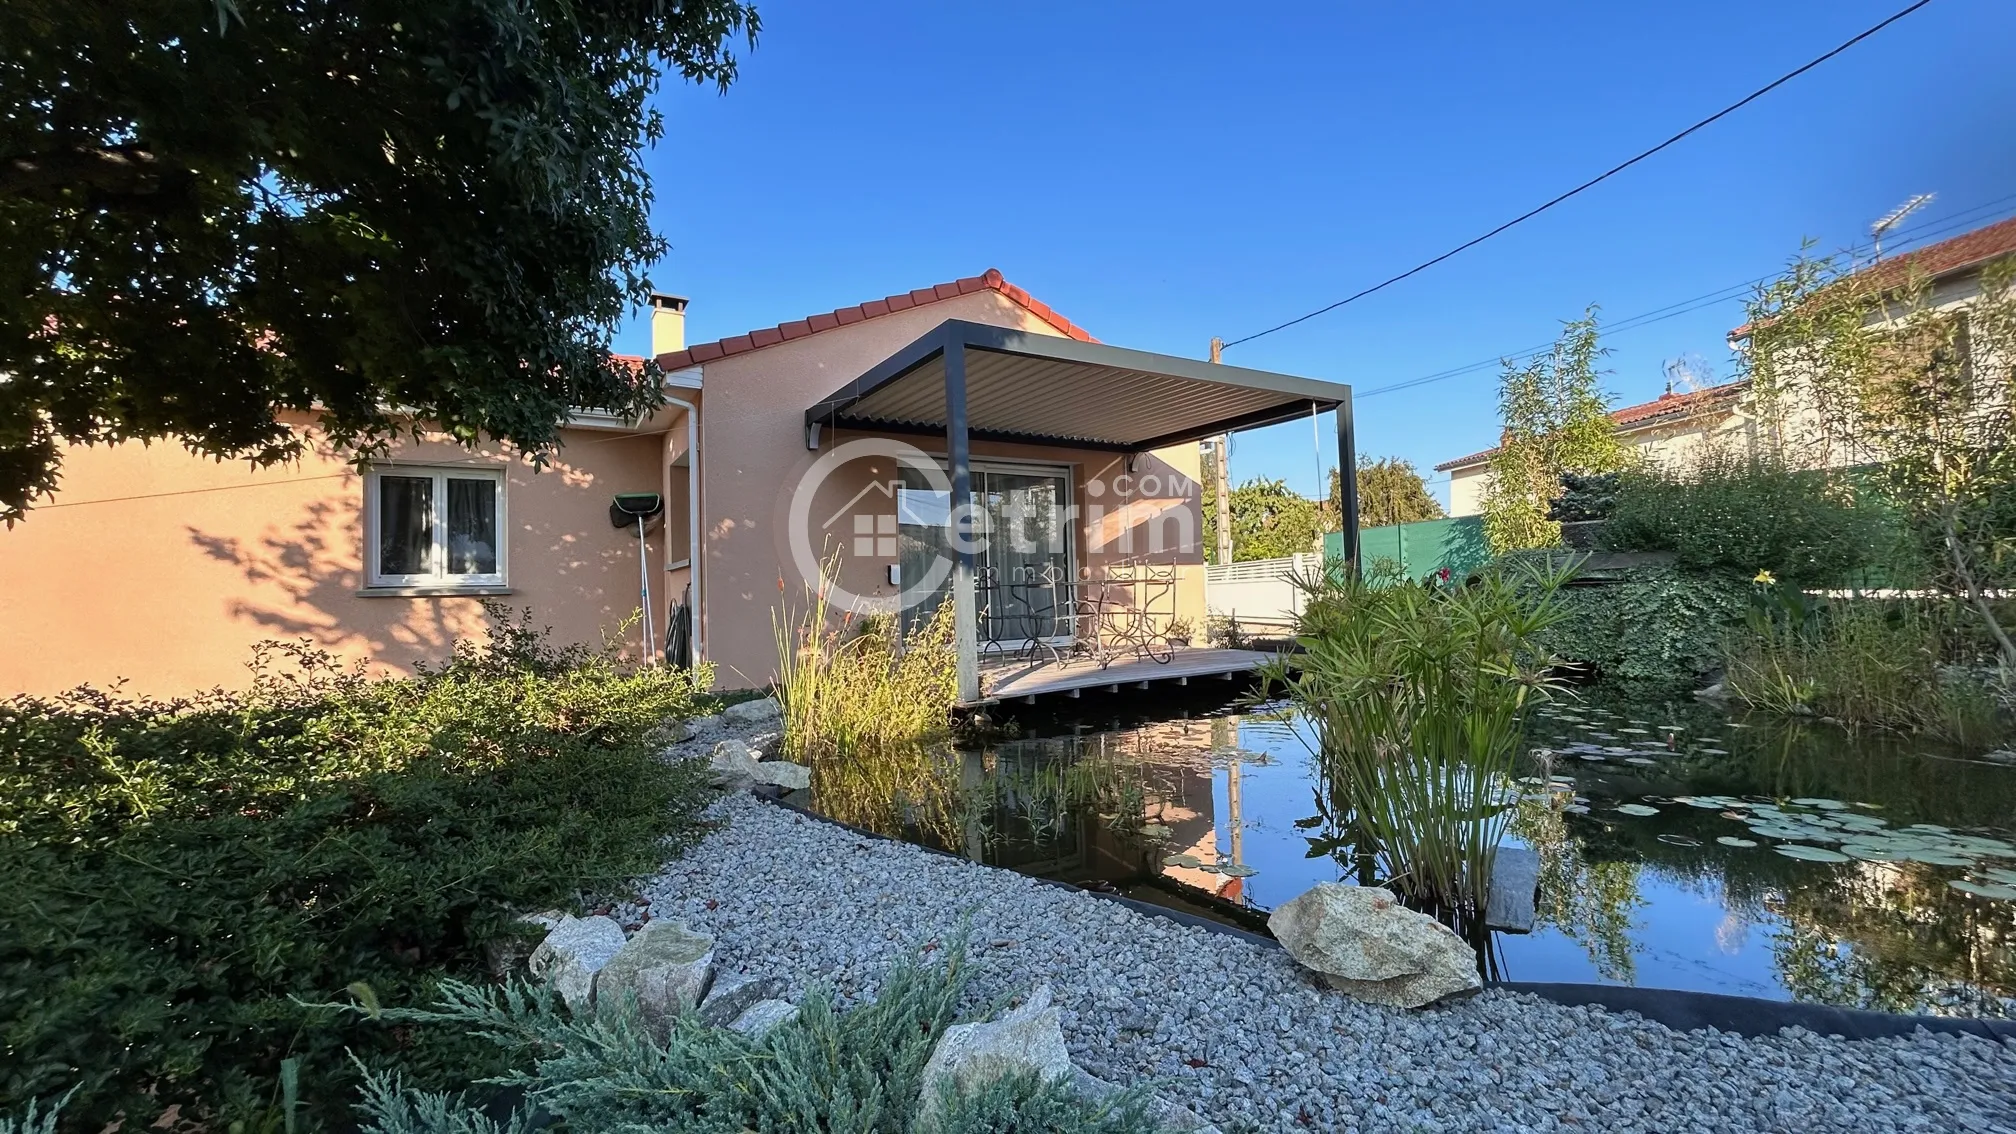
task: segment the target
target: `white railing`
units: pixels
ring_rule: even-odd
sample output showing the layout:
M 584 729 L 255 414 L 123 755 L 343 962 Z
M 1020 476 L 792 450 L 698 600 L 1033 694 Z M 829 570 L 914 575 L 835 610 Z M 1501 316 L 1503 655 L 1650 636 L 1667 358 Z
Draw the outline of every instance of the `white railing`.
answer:
M 1311 575 L 1321 567 L 1323 556 L 1314 552 L 1274 559 L 1241 561 L 1223 565 L 1211 565 L 1206 567 L 1206 605 L 1208 615 L 1214 619 L 1235 618 L 1241 625 L 1278 626 L 1290 624 L 1302 610 L 1302 593 L 1292 582 L 1293 577 Z

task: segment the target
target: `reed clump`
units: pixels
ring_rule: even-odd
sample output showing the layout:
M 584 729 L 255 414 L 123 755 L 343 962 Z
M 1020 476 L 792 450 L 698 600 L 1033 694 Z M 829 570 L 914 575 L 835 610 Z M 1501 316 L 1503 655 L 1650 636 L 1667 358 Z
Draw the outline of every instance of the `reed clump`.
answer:
M 1556 595 L 1570 574 L 1532 564 L 1493 567 L 1460 587 L 1432 587 L 1389 576 L 1362 578 L 1337 566 L 1297 582 L 1308 596 L 1297 626 L 1302 655 L 1273 665 L 1269 674 L 1312 728 L 1330 816 L 1388 885 L 1416 899 L 1464 914 L 1482 909 L 1495 856 L 1518 795 L 1512 776 L 1528 707 L 1554 694 L 1553 659 L 1538 644 L 1538 636 L 1564 616 Z

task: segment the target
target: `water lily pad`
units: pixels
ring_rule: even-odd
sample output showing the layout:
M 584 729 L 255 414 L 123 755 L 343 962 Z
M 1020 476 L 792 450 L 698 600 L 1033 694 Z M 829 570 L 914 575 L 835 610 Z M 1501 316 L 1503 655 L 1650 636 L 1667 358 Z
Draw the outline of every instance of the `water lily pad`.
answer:
M 1646 734 L 1650 730 L 1640 727 L 1619 727 L 1616 731 L 1620 733 L 1633 734 Z
M 1650 758 L 1642 757 L 1628 757 L 1623 760 L 1624 763 L 1640 766 L 1656 766 L 1658 761 Z
M 1698 839 L 1683 834 L 1663 833 L 1656 836 L 1659 841 L 1673 845 L 1685 847 L 1698 847 L 1702 845 Z
M 1982 876 L 1996 883 L 2008 885 L 2016 885 L 2016 870 L 2004 868 L 1987 868 L 1979 872 Z
M 1803 827 L 1763 822 L 1752 822 L 1749 826 L 1752 833 L 1757 835 L 1776 839 L 1795 840 L 1806 838 L 1810 833 L 1808 829 Z
M 1219 864 L 1218 871 L 1221 875 L 1231 878 L 1243 878 L 1250 877 L 1259 873 L 1255 868 L 1239 864 Z
M 1789 843 L 1777 845 L 1771 849 L 1782 855 L 1805 861 L 1837 863 L 1850 861 L 1850 857 L 1831 849 Z
M 1194 855 L 1186 854 L 1176 854 L 1167 856 L 1163 860 L 1163 865 L 1193 868 L 1202 866 L 1201 860 Z
M 1613 810 L 1623 814 L 1642 817 L 1659 814 L 1659 808 L 1643 804 L 1631 803 L 1620 805 Z
M 1850 805 L 1838 800 L 1810 797 L 1803 797 L 1790 800 L 1793 805 L 1828 810 L 1840 810 L 1845 809 Z
M 1970 880 L 1956 879 L 1948 881 L 1949 887 L 1982 897 L 2008 901 L 2016 901 L 2016 886 L 1978 883 Z
M 1922 849 L 1914 849 L 1903 852 L 1902 860 L 1924 864 L 1948 866 L 1972 866 L 1975 860 L 1973 857 L 1946 851 Z
M 1218 864 L 1208 863 L 1201 863 L 1196 869 L 1203 873 L 1212 874 L 1220 873 L 1222 868 Z
M 1752 848 L 1759 845 L 1757 841 L 1733 836 L 1719 836 L 1716 841 L 1723 845 L 1739 848 Z
M 1842 845 L 1841 852 L 1855 859 L 1868 862 L 1895 862 L 1904 860 L 1904 852 L 1888 847 L 1865 843 L 1848 843 Z
M 1944 835 L 1952 833 L 1952 828 L 1935 824 L 1919 823 L 1906 826 L 1902 830 L 1925 832 Z
M 1562 808 L 1563 813 L 1580 815 L 1589 813 L 1590 809 L 1586 805 L 1578 804 L 1569 804 Z

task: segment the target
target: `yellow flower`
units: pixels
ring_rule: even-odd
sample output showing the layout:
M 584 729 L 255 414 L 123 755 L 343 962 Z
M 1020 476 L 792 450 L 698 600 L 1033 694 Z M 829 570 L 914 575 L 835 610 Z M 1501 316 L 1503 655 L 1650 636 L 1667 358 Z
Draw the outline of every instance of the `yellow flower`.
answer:
M 1766 585 L 1775 584 L 1776 580 L 1774 575 L 1768 570 L 1760 570 L 1754 578 L 1753 582 Z

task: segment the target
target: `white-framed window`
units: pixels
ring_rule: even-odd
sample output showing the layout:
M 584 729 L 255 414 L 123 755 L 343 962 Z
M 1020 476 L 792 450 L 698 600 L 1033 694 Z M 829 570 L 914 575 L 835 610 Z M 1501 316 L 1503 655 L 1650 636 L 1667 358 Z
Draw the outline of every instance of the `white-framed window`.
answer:
M 381 465 L 371 468 L 365 477 L 366 571 L 368 587 L 493 587 L 505 584 L 505 523 L 504 476 L 502 470 Z

